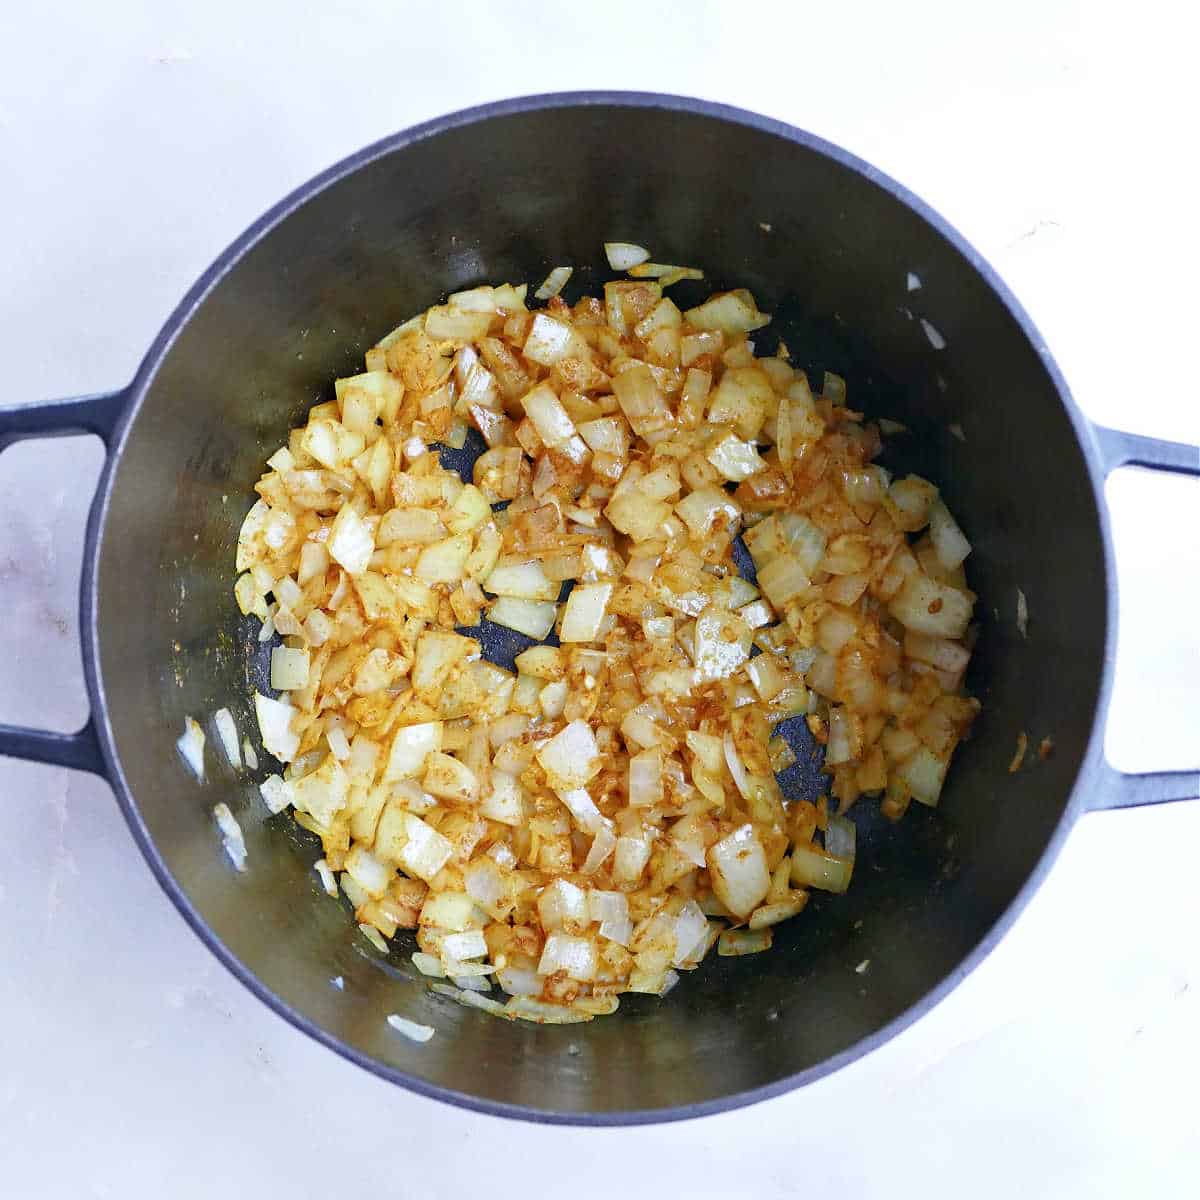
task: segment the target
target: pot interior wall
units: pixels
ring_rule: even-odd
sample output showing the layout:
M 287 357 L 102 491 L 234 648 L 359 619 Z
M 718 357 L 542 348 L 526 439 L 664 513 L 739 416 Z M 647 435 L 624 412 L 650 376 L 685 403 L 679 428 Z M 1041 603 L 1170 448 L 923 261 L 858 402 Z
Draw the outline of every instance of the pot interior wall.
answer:
M 1097 705 L 1107 611 L 1099 521 L 1081 452 L 1037 349 L 966 258 L 927 223 L 868 177 L 780 134 L 708 115 L 609 103 L 512 113 L 458 126 L 378 156 L 294 210 L 243 256 L 187 322 L 151 379 L 116 475 L 98 569 L 102 680 L 127 784 L 169 871 L 220 940 L 287 1005 L 360 1052 L 440 1088 L 557 1113 L 609 1113 L 708 1102 L 815 1067 L 877 1031 L 950 975 L 1006 909 L 1037 864 L 1067 804 Z M 974 739 L 959 752 L 939 811 L 919 809 L 892 827 L 868 800 L 855 807 L 861 850 L 852 890 L 843 898 L 816 897 L 803 917 L 780 928 L 773 952 L 744 959 L 712 959 L 663 999 L 625 997 L 618 1017 L 576 1027 L 542 1028 L 501 1022 L 426 991 L 400 948 L 384 963 L 353 929 L 350 913 L 321 894 L 310 868 L 319 849 L 285 817 L 268 818 L 249 777 L 235 777 L 210 739 L 208 783 L 192 782 L 173 748 L 186 713 L 202 719 L 228 704 L 244 732 L 255 730 L 247 695 L 262 679 L 262 650 L 231 598 L 235 538 L 263 460 L 337 375 L 359 370 L 364 350 L 387 329 L 453 290 L 483 281 L 539 281 L 552 264 L 576 264 L 569 299 L 603 283 L 601 242 L 615 237 L 645 243 L 659 260 L 702 265 L 709 282 L 675 289 L 682 307 L 715 286 L 748 286 L 775 317 L 759 346 L 784 336 L 798 365 L 845 374 L 851 406 L 910 425 L 888 460 L 938 481 L 976 548 L 967 563 L 983 624 L 972 682 L 986 705 Z M 224 857 L 210 814 L 218 799 L 228 802 L 246 830 L 250 870 L 237 876 Z M 1013 777 L 1005 771 L 1019 730 L 1055 739 L 1053 757 Z M 384 1025 L 392 1011 L 437 1027 L 435 1039 L 416 1047 Z M 1014 628 L 1018 586 L 1029 598 L 1028 639 Z M 946 340 L 937 351 L 918 319 L 924 316 Z

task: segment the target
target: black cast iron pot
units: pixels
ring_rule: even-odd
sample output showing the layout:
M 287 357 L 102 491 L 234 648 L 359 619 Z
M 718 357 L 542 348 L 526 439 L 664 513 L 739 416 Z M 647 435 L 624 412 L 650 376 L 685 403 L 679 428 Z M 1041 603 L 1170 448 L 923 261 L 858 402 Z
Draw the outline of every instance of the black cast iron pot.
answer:
M 1028 900 L 1081 812 L 1198 795 L 1196 772 L 1125 777 L 1105 763 L 1101 745 L 1114 656 L 1115 576 L 1101 485 L 1108 471 L 1127 463 L 1198 475 L 1200 451 L 1092 426 L 1081 416 L 1037 331 L 993 271 L 944 221 L 899 185 L 837 147 L 770 119 L 694 100 L 641 94 L 571 94 L 509 101 L 442 118 L 376 144 L 317 177 L 264 216 L 215 262 L 167 322 L 130 385 L 115 394 L 0 411 L 0 449 L 19 438 L 95 431 L 109 451 L 89 522 L 81 595 L 82 642 L 93 718 L 74 736 L 0 726 L 0 752 L 104 774 L 154 874 L 195 931 L 246 986 L 297 1027 L 369 1070 L 422 1093 L 493 1113 L 548 1121 L 611 1124 L 680 1119 L 748 1103 L 812 1081 L 885 1041 L 945 995 L 987 953 Z M 609 238 L 642 242 L 662 261 L 701 264 L 709 286 L 749 286 L 802 367 L 845 374 L 853 405 L 911 426 L 893 463 L 937 480 L 975 546 L 968 564 L 983 623 L 971 684 L 986 704 L 973 739 L 959 750 L 939 810 L 918 809 L 892 827 L 869 801 L 855 807 L 860 849 L 853 887 L 780 928 L 771 954 L 709 961 L 663 999 L 625 996 L 618 1016 L 571 1028 L 509 1024 L 427 992 L 400 944 L 385 961 L 354 932 L 350 914 L 319 892 L 310 867 L 319 850 L 286 816 L 268 818 L 251 780 L 235 777 L 211 749 L 207 784 L 190 779 L 174 749 L 185 718 L 230 705 L 243 732 L 255 729 L 247 695 L 262 679 L 262 652 L 231 596 L 235 539 L 264 457 L 385 330 L 451 291 L 487 281 L 538 281 L 552 264 L 595 265 Z M 229 802 L 247 834 L 250 870 L 233 873 L 210 815 L 217 800 Z M 1019 731 L 1054 738 L 1052 757 L 1014 776 L 1005 771 Z M 391 1011 L 437 1027 L 433 1041 L 413 1045 L 384 1024 Z M 1015 629 L 1017 588 L 1029 597 L 1028 638 Z M 599 287 L 606 275 L 577 268 L 574 293 Z M 938 350 L 918 319 L 924 316 L 946 341 Z M 693 303 L 701 285 L 681 285 L 677 300 Z M 484 648 L 503 659 L 513 646 L 497 640 Z

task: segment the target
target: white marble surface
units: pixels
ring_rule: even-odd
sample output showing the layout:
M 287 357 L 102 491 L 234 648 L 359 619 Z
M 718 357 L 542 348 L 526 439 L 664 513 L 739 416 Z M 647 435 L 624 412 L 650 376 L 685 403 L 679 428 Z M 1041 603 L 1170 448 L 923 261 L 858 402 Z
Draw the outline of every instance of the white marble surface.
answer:
M 730 101 L 804 126 L 860 153 L 922 194 L 991 258 L 1030 310 L 1090 416 L 1142 432 L 1200 442 L 1194 350 L 1197 194 L 1190 166 L 1197 98 L 1191 53 L 1168 5 L 1109 6 L 1011 0 L 985 20 L 961 4 L 797 5 L 770 21 L 730 4 L 608 3 L 587 21 L 581 5 L 207 3 L 168 17 L 178 6 L 111 0 L 105 4 L 0 7 L 0 342 L 7 402 L 79 393 L 125 382 L 167 312 L 207 262 L 259 212 L 317 170 L 376 137 L 443 111 L 520 92 L 588 87 L 651 87 Z M 433 1104 L 387 1086 L 306 1040 L 242 990 L 192 936 L 146 871 L 104 784 L 89 777 L 0 760 L 0 801 L 8 845 L 0 891 L 0 1191 L 15 1197 L 460 1196 L 473 1187 L 507 1191 L 540 1160 L 546 1181 L 574 1196 L 746 1195 L 1119 1197 L 1200 1195 L 1200 899 L 1195 886 L 1200 804 L 1090 816 L 1080 822 L 1052 875 L 1000 948 L 941 1006 L 875 1055 L 804 1091 L 744 1111 L 672 1127 L 604 1132 L 519 1126 Z M 0 459 L 0 719 L 75 726 L 85 713 L 74 611 L 82 528 L 100 451 L 88 440 L 18 446 Z M 1125 471 L 1110 484 L 1126 608 L 1109 752 L 1125 768 L 1197 765 L 1197 485 Z

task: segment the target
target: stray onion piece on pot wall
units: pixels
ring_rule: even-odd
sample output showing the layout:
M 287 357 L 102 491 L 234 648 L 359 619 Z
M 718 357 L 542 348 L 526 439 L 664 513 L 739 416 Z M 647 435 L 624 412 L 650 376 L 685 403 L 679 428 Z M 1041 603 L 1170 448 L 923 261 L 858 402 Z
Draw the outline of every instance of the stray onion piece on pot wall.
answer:
M 912 800 L 935 806 L 955 747 L 980 708 L 963 690 L 974 600 L 962 568 L 971 547 L 932 484 L 915 476 L 894 480 L 876 464 L 881 430 L 849 407 L 844 380 L 826 373 L 819 395 L 786 354 L 757 358 L 748 335 L 771 321 L 746 290 L 727 291 L 682 312 L 663 290 L 699 270 L 654 263 L 640 246 L 608 243 L 609 264 L 632 275 L 569 307 L 558 295 L 571 270 L 556 267 L 540 290 L 546 307 L 528 310 L 525 286 L 480 287 L 456 294 L 388 334 L 270 458 L 237 542 L 237 604 L 283 640 L 271 654 L 271 696 L 254 696 L 264 747 L 287 767 L 261 785 L 266 802 L 321 837 L 326 889 L 348 895 L 361 928 L 382 950 L 399 929 L 416 929 L 415 964 L 442 993 L 505 1017 L 564 1023 L 614 1012 L 621 992 L 663 994 L 712 950 L 734 956 L 769 949 L 774 925 L 802 912 L 811 888 L 846 891 L 855 861 L 854 825 L 841 814 L 865 792 L 898 820 Z M 773 726 L 801 713 L 824 750 L 833 801 L 784 800 L 774 775 L 795 760 Z M 516 656 L 516 675 L 483 659 L 472 631 L 484 618 L 540 642 Z M 463 447 L 470 426 L 487 442 L 469 484 L 441 466 L 437 446 Z M 740 533 L 756 567 L 757 587 L 737 575 L 730 548 Z

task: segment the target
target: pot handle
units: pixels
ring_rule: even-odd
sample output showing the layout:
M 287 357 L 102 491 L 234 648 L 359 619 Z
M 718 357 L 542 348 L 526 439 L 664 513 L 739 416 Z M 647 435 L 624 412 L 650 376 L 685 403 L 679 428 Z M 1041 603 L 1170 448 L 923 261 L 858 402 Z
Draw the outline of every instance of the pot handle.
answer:
M 14 443 L 29 438 L 66 436 L 94 433 L 105 442 L 106 454 L 110 451 L 117 426 L 126 406 L 127 392 L 122 390 L 84 397 L 16 407 L 0 407 L 0 453 Z M 78 732 L 64 733 L 0 724 L 0 755 L 89 771 L 106 777 L 107 771 L 94 720 L 90 717 Z
M 1119 771 L 1102 759 L 1096 782 L 1085 800 L 1086 808 L 1095 810 L 1131 807 L 1200 797 L 1200 771 L 1179 771 L 1130 774 Z M 1105 475 L 1118 468 L 1129 465 L 1200 477 L 1200 447 L 1137 435 L 1093 424 L 1092 430 Z

